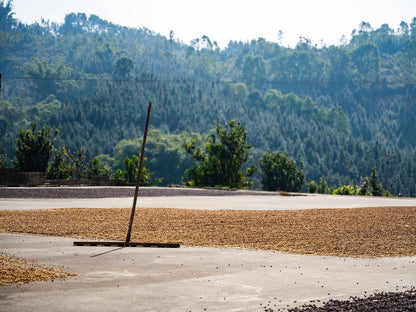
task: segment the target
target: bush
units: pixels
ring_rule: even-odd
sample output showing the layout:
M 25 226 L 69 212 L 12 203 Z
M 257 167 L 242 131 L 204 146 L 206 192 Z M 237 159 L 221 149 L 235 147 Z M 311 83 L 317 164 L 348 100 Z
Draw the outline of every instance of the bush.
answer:
M 358 195 L 359 193 L 359 187 L 358 189 L 356 185 L 350 186 L 352 185 L 345 185 L 336 189 L 331 193 L 334 195 Z

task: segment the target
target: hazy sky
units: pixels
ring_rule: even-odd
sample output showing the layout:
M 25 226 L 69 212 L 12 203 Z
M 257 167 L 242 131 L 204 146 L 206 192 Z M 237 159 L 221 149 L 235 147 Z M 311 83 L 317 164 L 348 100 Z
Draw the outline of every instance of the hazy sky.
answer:
M 320 44 L 322 39 L 326 45 L 337 44 L 344 34 L 348 39 L 353 29 L 357 29 L 362 21 L 369 22 L 374 29 L 378 28 L 381 24 L 386 23 L 393 29 L 398 29 L 401 21 L 409 23 L 416 14 L 416 0 L 208 0 L 62 0 L 13 0 L 15 17 L 25 23 L 32 23 L 43 19 L 62 23 L 66 14 L 82 12 L 88 15 L 93 14 L 119 25 L 138 28 L 145 27 L 167 37 L 172 29 L 176 38 L 188 44 L 192 39 L 207 35 L 213 41 L 217 41 L 220 47 L 225 47 L 230 40 L 237 40 L 248 41 L 262 37 L 269 41 L 277 42 L 279 30 L 283 30 L 282 44 L 286 46 L 294 46 L 299 40 L 299 36 L 311 39 L 313 44 Z

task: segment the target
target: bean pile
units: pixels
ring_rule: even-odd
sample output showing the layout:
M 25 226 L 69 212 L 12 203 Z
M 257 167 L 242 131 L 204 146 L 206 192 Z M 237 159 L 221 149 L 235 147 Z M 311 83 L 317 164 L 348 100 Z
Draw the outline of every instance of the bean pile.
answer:
M 292 253 L 356 257 L 378 257 L 409 256 L 416 255 L 416 207 L 380 207 L 373 208 L 297 210 L 291 211 L 253 211 L 217 210 L 213 211 L 157 208 L 144 208 L 137 210 L 131 238 L 132 242 L 180 243 L 187 246 L 225 247 L 273 250 Z M 0 232 L 21 233 L 54 236 L 63 236 L 79 238 L 99 239 L 123 241 L 126 235 L 131 209 L 90 209 L 81 208 L 77 209 L 62 209 L 11 211 L 0 211 Z
M 325 312 L 330 311 L 334 312 L 341 311 L 350 311 L 371 312 L 375 311 L 384 312 L 389 312 L 393 311 L 398 312 L 416 311 L 416 287 L 404 292 L 396 292 L 378 293 L 365 298 L 354 297 L 344 301 L 336 300 L 330 300 L 322 306 L 320 308 L 313 304 L 309 304 L 298 308 L 289 309 L 288 312 Z M 266 307 L 265 312 L 273 312 L 274 310 Z
M 9 284 L 26 283 L 34 281 L 44 281 L 57 278 L 63 278 L 69 276 L 73 276 L 76 274 L 65 272 L 64 270 L 40 265 L 32 261 L 30 262 L 26 260 L 13 257 L 0 253 L 0 286 L 3 286 Z

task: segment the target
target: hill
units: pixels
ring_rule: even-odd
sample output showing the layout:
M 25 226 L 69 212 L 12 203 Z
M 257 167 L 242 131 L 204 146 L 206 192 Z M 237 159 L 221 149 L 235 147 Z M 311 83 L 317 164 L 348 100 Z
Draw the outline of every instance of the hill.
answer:
M 414 156 L 416 143 L 416 17 L 410 24 L 403 22 L 397 31 L 384 24 L 378 30 L 363 22 L 353 33 L 351 41 L 339 46 L 313 47 L 308 39 L 301 38 L 296 48 L 287 48 L 261 38 L 248 42 L 230 42 L 223 51 L 207 36 L 197 38 L 187 45 L 175 39 L 172 32 L 169 39 L 146 29 L 134 29 L 112 24 L 97 16 L 80 13 L 67 15 L 63 24 L 45 22 L 28 25 L 20 23 L 9 10 L 0 17 L 0 66 L 2 77 L 0 112 L 0 144 L 10 158 L 14 157 L 18 127 L 29 128 L 32 123 L 62 130 L 55 144 L 74 150 L 84 148 L 87 158 L 98 156 L 116 168 L 121 166 L 123 158 L 139 152 L 138 147 L 144 126 L 147 103 L 153 101 L 151 121 L 153 137 L 149 136 L 148 165 L 157 177 L 164 177 L 164 183 L 180 183 L 185 169 L 193 164 L 180 145 L 191 138 L 197 138 L 202 142 L 204 137 L 215 125 L 216 120 L 223 124 L 232 119 L 239 119 L 247 131 L 249 143 L 253 145 L 253 164 L 267 149 L 287 152 L 290 157 L 303 162 L 307 179 L 319 180 L 323 175 L 331 185 L 360 183 L 360 176 L 369 175 L 374 162 L 384 186 L 394 194 L 416 195 L 416 161 Z

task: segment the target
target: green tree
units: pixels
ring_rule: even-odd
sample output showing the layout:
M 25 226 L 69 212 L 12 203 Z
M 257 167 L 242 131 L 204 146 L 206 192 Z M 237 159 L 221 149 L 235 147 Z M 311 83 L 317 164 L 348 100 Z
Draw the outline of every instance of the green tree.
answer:
M 104 72 L 107 73 L 111 74 L 114 70 L 114 56 L 115 52 L 113 48 L 108 42 L 97 47 L 95 51 L 94 52 L 95 57 L 94 60 L 95 61 L 94 68 L 95 72 L 100 73 Z
M 235 188 L 246 188 L 251 182 L 250 178 L 257 168 L 255 166 L 245 169 L 243 168 L 249 158 L 251 145 L 247 145 L 247 133 L 239 121 L 231 120 L 224 128 L 216 121 L 216 131 L 211 133 L 204 149 L 196 146 L 196 141 L 194 140 L 183 145 L 185 149 L 194 159 L 194 166 L 186 171 L 186 175 L 190 178 L 193 185 L 198 187 L 209 186 L 221 186 Z
M 61 150 L 55 151 L 55 157 L 48 169 L 47 174 L 47 179 L 84 179 L 88 177 L 87 168 L 86 157 L 82 148 L 78 150 L 74 153 L 62 146 Z
M 236 82 L 226 82 L 224 85 L 224 91 L 225 95 L 230 97 L 238 101 L 243 102 L 246 98 L 248 94 L 248 90 L 246 85 L 242 82 L 234 83 Z
M 300 164 L 300 168 L 298 169 L 294 160 L 289 158 L 286 153 L 281 153 L 277 151 L 276 153 L 265 152 L 261 158 L 259 159 L 261 180 L 264 190 L 271 191 L 279 190 L 284 191 L 296 192 L 300 190 L 304 182 L 304 171 L 302 161 Z
M 135 78 L 134 77 L 134 62 L 131 58 L 124 56 L 117 61 L 115 65 L 114 76 L 115 79 L 123 80 L 127 80 Z
M 206 141 L 208 137 L 206 134 L 181 132 L 176 134 L 168 134 L 158 129 L 150 129 L 148 134 L 146 146 L 146 153 L 148 160 L 145 165 L 150 171 L 154 172 L 154 177 L 158 178 L 163 177 L 163 185 L 176 184 L 181 183 L 186 169 L 192 166 L 193 161 L 191 157 L 183 148 L 183 143 L 195 139 L 198 146 Z M 125 158 L 137 153 L 140 149 L 142 144 L 142 138 L 138 138 L 131 140 L 122 139 L 113 149 L 113 158 L 109 155 L 98 155 L 97 157 L 100 161 L 114 169 L 124 169 L 123 162 Z
M 24 172 L 41 172 L 45 173 L 48 167 L 48 163 L 52 156 L 53 147 L 55 139 L 59 132 L 57 128 L 52 136 L 50 129 L 42 128 L 42 130 L 36 131 L 36 124 L 32 124 L 32 129 L 25 130 L 21 128 L 19 130 L 17 142 L 17 146 L 15 155 L 16 159 L 14 162 L 15 167 Z
M 17 25 L 17 22 L 12 15 L 16 14 L 12 12 L 12 0 L 10 0 L 6 2 L 4 1 L 0 1 L 0 30 L 5 31 L 10 30 L 12 27 Z
M 87 168 L 86 157 L 82 148 L 80 148 L 74 154 L 69 151 L 68 150 L 68 155 L 73 166 L 74 170 L 74 178 L 82 179 L 87 178 Z
M 87 17 L 85 13 L 70 13 L 65 16 L 65 21 L 63 25 L 61 26 L 60 31 L 64 34 L 75 34 L 79 33 L 80 34 L 87 30 Z
M 47 179 L 68 179 L 72 177 L 73 173 L 73 168 L 68 164 L 66 160 L 67 158 L 67 151 L 65 147 L 60 148 L 62 149 L 56 150 L 55 149 L 54 155 L 55 153 L 53 160 L 48 168 L 46 175 Z
M 140 158 L 134 154 L 131 159 L 126 157 L 123 162 L 125 170 L 118 169 L 114 175 L 114 178 L 121 180 L 127 183 L 135 183 L 137 179 L 138 169 L 139 171 Z M 148 170 L 145 165 L 147 158 L 144 158 L 142 172 L 141 170 L 140 182 L 152 185 L 162 183 L 162 178 L 151 180 L 153 173 Z
M 34 56 L 30 62 L 25 63 L 23 67 L 19 67 L 19 70 L 22 71 L 27 78 L 33 78 L 31 81 L 36 91 L 37 99 L 38 101 L 52 94 L 60 95 L 65 94 L 71 91 L 76 90 L 77 86 L 74 80 L 69 79 L 72 70 L 71 67 L 65 65 L 64 61 L 59 62 L 57 65 L 53 64 L 49 64 L 47 60 L 40 60 Z
M 369 43 L 360 46 L 353 51 L 352 52 L 352 60 L 356 67 L 358 71 L 358 79 L 376 80 L 378 79 L 380 70 L 380 54 L 379 49 L 376 45 Z
M 329 192 L 329 188 L 327 184 L 325 176 L 322 176 L 320 179 L 320 181 L 318 189 L 318 193 L 324 194 L 328 194 Z
M 350 57 L 345 49 L 338 47 L 331 46 L 329 49 L 329 58 L 330 62 L 329 75 L 329 79 L 333 82 L 344 82 L 349 79 L 350 71 Z
M 306 184 L 306 188 L 308 193 L 318 193 L 319 187 L 314 180 L 309 180 Z
M 369 179 L 369 185 L 371 189 L 371 194 L 374 196 L 382 196 L 384 193 L 383 187 L 377 177 L 377 171 L 375 167 L 375 164 L 373 164 L 372 171 L 371 175 Z
M 244 62 L 242 72 L 244 79 L 248 84 L 255 85 L 259 85 L 261 86 L 264 82 L 265 77 L 266 79 L 266 63 L 262 56 L 258 55 L 254 56 L 248 55 L 250 56 L 247 56 Z
M 48 179 L 77 179 L 90 178 L 93 176 L 110 176 L 111 168 L 101 163 L 99 159 L 93 158 L 90 162 L 86 163 L 86 157 L 82 148 L 77 150 L 74 154 L 69 150 L 64 147 L 55 151 L 53 160 L 48 168 L 46 175 Z
M 8 159 L 7 155 L 0 146 L 0 168 L 6 168 L 7 166 L 7 159 Z
M 370 177 L 366 176 L 361 179 L 361 187 L 359 191 L 359 195 L 363 195 L 382 196 L 388 196 L 392 195 L 389 192 L 384 190 L 382 183 L 378 180 L 376 166 L 375 168 L 375 164 L 373 164 L 371 175 Z
M 370 191 L 369 190 L 369 177 L 361 177 L 361 183 L 360 188 L 358 194 L 359 195 L 365 196 L 366 195 L 371 195 Z
M 87 168 L 87 172 L 88 178 L 90 178 L 94 176 L 105 176 L 109 177 L 111 173 L 111 168 L 102 164 L 98 158 L 95 157 L 88 163 Z

